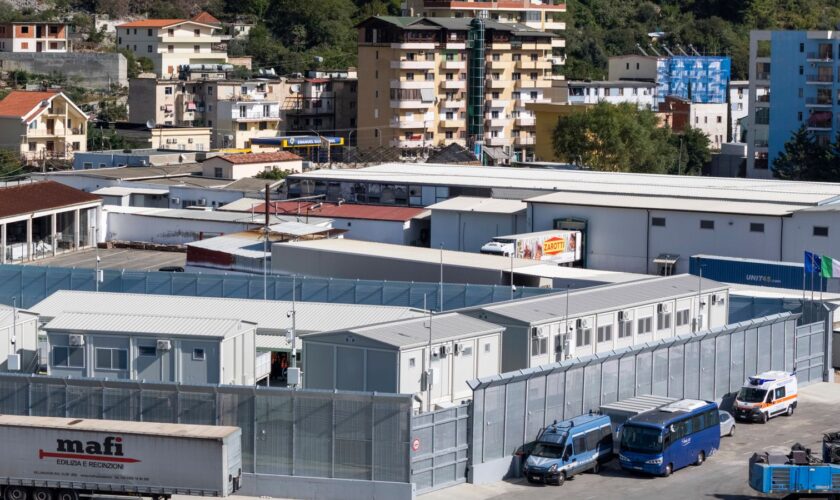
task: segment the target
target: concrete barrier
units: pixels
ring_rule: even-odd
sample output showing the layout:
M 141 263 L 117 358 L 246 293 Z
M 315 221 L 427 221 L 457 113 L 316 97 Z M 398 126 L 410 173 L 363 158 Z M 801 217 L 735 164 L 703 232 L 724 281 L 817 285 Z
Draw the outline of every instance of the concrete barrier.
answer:
M 24 70 L 32 73 L 48 75 L 52 73 L 60 73 L 68 78 L 69 83 L 89 89 L 108 89 L 111 84 L 128 86 L 127 71 L 127 62 L 124 56 L 118 53 L 85 53 L 81 52 L 59 53 L 5 53 L 0 53 L 0 67 L 3 71 Z

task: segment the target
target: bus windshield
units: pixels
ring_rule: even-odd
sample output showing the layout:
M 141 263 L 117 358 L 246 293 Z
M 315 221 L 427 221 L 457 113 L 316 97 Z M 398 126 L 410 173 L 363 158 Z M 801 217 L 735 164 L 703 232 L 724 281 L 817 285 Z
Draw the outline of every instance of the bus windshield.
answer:
M 740 390 L 737 399 L 744 402 L 752 403 L 756 403 L 763 402 L 765 398 L 767 390 L 745 387 Z
M 533 456 L 552 459 L 558 459 L 562 457 L 563 451 L 563 446 L 554 444 L 546 443 L 538 443 L 533 450 L 531 454 Z
M 620 446 L 622 450 L 641 453 L 658 453 L 662 451 L 662 430 L 654 428 L 636 426 L 629 424 L 622 427 L 621 432 L 621 441 Z

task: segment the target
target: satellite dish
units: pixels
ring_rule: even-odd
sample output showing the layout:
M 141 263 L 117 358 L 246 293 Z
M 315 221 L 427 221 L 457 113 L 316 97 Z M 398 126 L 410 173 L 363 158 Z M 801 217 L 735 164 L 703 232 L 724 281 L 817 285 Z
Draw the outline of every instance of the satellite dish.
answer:
M 42 100 L 40 103 L 40 107 L 48 107 L 50 104 L 49 100 Z
M 157 125 L 155 120 L 151 119 L 147 121 L 146 124 L 147 129 L 151 129 L 149 130 L 156 128 Z

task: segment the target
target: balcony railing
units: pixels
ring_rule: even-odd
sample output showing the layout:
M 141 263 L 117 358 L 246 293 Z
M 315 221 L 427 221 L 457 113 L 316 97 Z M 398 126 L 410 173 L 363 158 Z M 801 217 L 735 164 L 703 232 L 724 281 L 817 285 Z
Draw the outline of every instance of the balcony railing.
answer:
M 828 51 L 824 52 L 811 52 L 807 53 L 807 59 L 811 60 L 820 61 L 830 61 L 833 59 L 833 55 L 832 51 Z
M 769 80 L 770 78 L 770 72 L 757 72 L 756 75 L 756 79 L 759 80 Z
M 829 95 L 829 97 L 812 97 L 806 98 L 806 105 L 825 106 L 832 106 L 833 104 L 832 99 Z
M 806 81 L 810 83 L 833 83 L 833 74 L 813 74 L 811 75 L 806 75 Z

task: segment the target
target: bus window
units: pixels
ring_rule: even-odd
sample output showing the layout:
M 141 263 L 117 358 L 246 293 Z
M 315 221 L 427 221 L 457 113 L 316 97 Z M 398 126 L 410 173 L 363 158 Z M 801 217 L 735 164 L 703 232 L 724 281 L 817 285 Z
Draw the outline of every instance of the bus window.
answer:
M 626 425 L 622 428 L 621 437 L 621 448 L 631 452 L 646 453 L 658 453 L 662 451 L 663 445 L 663 437 L 660 429 L 630 425 Z
M 699 414 L 692 417 L 691 421 L 692 425 L 692 433 L 698 432 L 707 427 L 704 424 L 704 418 L 702 414 Z

